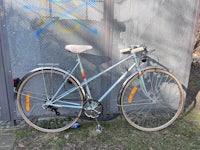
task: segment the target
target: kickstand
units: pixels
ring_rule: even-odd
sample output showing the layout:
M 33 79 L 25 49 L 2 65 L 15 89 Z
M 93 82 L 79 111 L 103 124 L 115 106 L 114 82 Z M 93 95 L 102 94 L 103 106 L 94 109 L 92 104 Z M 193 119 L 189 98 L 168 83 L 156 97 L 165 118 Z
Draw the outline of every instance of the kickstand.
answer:
M 98 120 L 97 119 L 96 117 L 95 119 L 97 124 L 96 128 L 96 132 L 101 133 L 102 133 L 102 129 L 101 125 L 100 125 Z

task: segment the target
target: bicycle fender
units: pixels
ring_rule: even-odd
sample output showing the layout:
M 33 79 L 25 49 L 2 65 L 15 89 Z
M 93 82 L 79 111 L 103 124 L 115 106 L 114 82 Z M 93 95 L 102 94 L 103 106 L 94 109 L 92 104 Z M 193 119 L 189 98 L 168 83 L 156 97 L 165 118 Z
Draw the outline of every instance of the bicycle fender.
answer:
M 29 76 L 35 72 L 37 72 L 43 70 L 51 70 L 52 69 L 63 73 L 67 75 L 69 75 L 69 72 L 66 71 L 60 68 L 56 67 L 40 67 L 36 68 L 30 71 L 25 75 L 21 78 L 19 83 L 15 89 L 14 92 L 14 97 L 16 100 L 16 96 L 19 88 L 23 81 Z M 72 75 L 70 75 L 77 84 L 80 85 L 80 82 Z M 84 95 L 85 93 L 82 87 L 80 87 L 83 93 Z

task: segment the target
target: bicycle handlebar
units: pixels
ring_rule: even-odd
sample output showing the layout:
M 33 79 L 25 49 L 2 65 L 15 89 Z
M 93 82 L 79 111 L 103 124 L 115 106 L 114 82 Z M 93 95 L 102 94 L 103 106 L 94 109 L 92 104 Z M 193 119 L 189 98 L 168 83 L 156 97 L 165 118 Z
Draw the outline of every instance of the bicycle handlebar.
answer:
M 131 54 L 135 53 L 146 50 L 146 47 L 142 46 L 136 46 L 138 47 L 133 46 L 133 48 L 128 48 L 122 49 L 121 48 L 120 53 L 125 53 L 130 52 Z

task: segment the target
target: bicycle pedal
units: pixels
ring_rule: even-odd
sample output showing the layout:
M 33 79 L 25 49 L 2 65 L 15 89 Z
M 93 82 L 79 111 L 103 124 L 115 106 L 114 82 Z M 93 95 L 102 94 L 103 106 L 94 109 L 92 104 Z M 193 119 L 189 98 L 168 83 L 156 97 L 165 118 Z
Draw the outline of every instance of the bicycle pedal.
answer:
M 96 128 L 96 132 L 98 133 L 102 133 L 102 127 L 99 125 L 97 125 Z

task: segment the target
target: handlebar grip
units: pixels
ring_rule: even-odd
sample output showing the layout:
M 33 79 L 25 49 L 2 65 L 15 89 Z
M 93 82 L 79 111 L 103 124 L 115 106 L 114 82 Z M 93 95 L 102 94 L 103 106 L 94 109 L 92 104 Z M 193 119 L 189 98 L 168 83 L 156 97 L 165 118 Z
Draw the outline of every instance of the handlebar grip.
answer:
M 124 53 L 132 51 L 131 50 L 131 48 L 124 48 L 126 49 L 122 49 L 121 48 L 120 53 Z
M 131 50 L 132 55 L 134 53 L 136 53 L 142 51 L 146 50 L 145 49 L 144 47 L 137 47 L 139 48 L 135 48 Z

